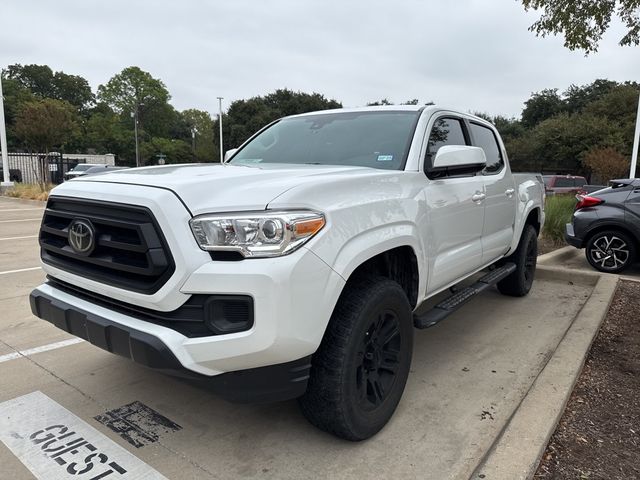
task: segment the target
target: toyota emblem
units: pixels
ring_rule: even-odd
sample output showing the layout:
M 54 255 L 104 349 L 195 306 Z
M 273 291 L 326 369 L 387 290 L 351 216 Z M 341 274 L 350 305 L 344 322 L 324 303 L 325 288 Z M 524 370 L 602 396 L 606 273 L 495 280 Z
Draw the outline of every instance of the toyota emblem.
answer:
M 93 226 L 88 220 L 74 219 L 71 223 L 69 227 L 68 242 L 72 249 L 77 253 L 83 255 L 89 255 L 93 250 L 95 246 L 95 234 Z

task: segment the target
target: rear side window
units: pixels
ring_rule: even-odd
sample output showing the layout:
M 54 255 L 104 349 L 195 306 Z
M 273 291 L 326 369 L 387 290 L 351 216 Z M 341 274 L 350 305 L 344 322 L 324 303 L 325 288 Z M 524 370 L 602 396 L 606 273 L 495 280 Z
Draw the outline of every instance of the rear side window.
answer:
M 478 124 L 472 123 L 471 126 L 471 130 L 473 137 L 474 145 L 480 147 L 484 150 L 487 161 L 487 165 L 483 172 L 485 174 L 496 174 L 500 172 L 504 166 L 504 162 L 500 148 L 496 137 L 492 129 Z
M 442 147 L 448 145 L 467 145 L 463 127 L 461 120 L 453 118 L 439 118 L 433 125 L 429 138 L 427 150 L 427 159 L 430 164 L 437 151 Z
M 561 188 L 575 187 L 574 179 L 565 177 L 557 177 L 555 182 L 554 187 Z
M 580 188 L 587 184 L 587 182 L 585 178 L 583 177 L 575 177 L 574 179 L 575 185 L 576 187 L 580 187 Z

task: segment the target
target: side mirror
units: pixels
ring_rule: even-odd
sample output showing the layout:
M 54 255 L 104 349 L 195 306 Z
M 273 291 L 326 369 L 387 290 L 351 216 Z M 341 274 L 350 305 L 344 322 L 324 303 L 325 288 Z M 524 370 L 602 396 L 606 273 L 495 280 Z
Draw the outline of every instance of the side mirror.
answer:
M 451 145 L 441 147 L 436 154 L 433 160 L 432 166 L 428 169 L 427 173 L 441 173 L 448 175 L 475 174 L 486 167 L 486 157 L 483 149 L 479 147 L 467 146 L 457 146 Z
M 224 157 L 224 162 L 225 162 L 229 159 L 236 153 L 238 149 L 236 147 L 235 149 L 231 149 L 225 152 Z

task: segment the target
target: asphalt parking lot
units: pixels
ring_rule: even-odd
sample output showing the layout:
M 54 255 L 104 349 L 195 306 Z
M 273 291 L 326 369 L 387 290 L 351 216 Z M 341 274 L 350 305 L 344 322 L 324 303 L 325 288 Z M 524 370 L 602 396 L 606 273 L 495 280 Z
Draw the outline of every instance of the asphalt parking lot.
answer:
M 430 479 L 469 478 L 489 451 L 592 292 L 593 283 L 550 276 L 537 280 L 530 296 L 520 299 L 503 297 L 494 290 L 486 292 L 438 327 L 416 333 L 412 370 L 403 399 L 390 424 L 372 440 L 356 444 L 342 441 L 312 428 L 301 416 L 294 401 L 269 405 L 233 405 L 206 391 L 154 372 L 74 338 L 30 314 L 28 292 L 44 280 L 44 272 L 39 268 L 37 234 L 43 204 L 0 197 L 0 427 L 0 477 L 13 479 L 112 478 L 226 479 L 235 478 L 425 478 Z M 61 439 L 63 431 L 82 432 L 82 442 L 71 436 Z M 83 459 L 74 463 L 74 455 Z

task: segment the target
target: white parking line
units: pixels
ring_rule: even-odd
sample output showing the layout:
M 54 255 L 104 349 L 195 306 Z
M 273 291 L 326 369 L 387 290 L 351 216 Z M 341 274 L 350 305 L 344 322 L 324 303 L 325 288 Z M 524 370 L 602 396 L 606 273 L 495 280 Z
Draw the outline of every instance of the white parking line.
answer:
M 36 218 L 21 219 L 13 220 L 0 220 L 0 223 L 6 223 L 19 222 L 36 221 L 40 221 L 43 219 L 40 217 Z
M 0 208 L 0 213 L 5 212 L 10 212 L 27 211 L 44 210 L 44 207 L 38 207 L 36 208 L 28 208 L 8 209 L 4 209 Z
M 29 236 L 24 236 L 12 237 L 8 237 L 0 238 L 0 242 L 1 241 L 17 240 L 22 239 L 36 238 L 39 236 L 37 235 L 31 235 Z
M 33 271 L 41 269 L 41 267 L 29 267 L 31 268 L 26 268 L 22 269 L 12 270 L 0 272 L 0 275 L 10 274 L 24 272 L 29 271 Z
M 15 359 L 24 357 L 39 353 L 53 350 L 84 342 L 84 340 L 80 338 L 73 338 L 66 340 L 57 342 L 41 346 L 19 351 L 7 354 L 0 356 L 0 363 L 1 363 Z

